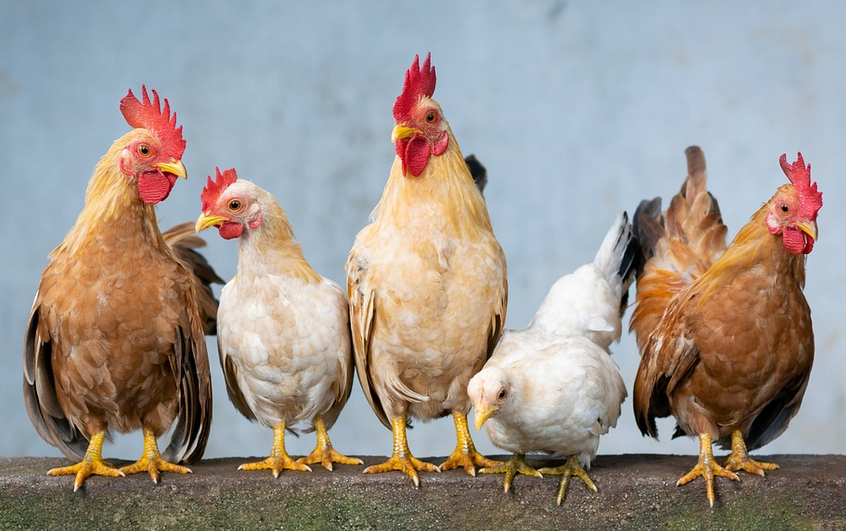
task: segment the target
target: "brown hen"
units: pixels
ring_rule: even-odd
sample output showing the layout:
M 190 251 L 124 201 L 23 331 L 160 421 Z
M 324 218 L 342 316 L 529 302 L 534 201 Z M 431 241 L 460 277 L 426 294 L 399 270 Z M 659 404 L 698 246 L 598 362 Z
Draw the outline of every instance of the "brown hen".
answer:
M 674 416 L 677 422 L 676 434 L 700 437 L 699 463 L 678 482 L 682 485 L 701 475 L 705 478 L 708 500 L 714 506 L 714 475 L 737 479 L 737 469 L 761 475 L 778 465 L 753 461 L 747 453 L 770 442 L 783 432 L 801 404 L 812 366 L 814 343 L 809 307 L 803 294 L 806 255 L 812 250 L 817 234 L 816 215 L 823 201 L 800 154 L 796 163 L 788 164 L 783 154 L 779 163 L 792 184 L 782 185 L 739 232 L 730 246 L 725 247 L 725 229 L 717 202 L 707 190 L 704 155 L 698 147 L 687 148 L 688 177 L 666 211 L 660 213 L 660 199 L 642 202 L 635 216 L 635 229 L 648 260 L 637 282 L 637 304 L 630 327 L 635 332 L 642 357 L 634 385 L 634 406 L 637 423 L 643 433 L 657 438 L 656 417 Z M 722 467 L 713 460 L 712 441 L 733 451 Z

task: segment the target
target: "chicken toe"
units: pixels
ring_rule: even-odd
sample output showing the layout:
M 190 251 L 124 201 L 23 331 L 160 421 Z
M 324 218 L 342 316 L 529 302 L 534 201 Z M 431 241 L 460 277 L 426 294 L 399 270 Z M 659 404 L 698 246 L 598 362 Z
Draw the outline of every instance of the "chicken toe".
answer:
M 504 473 L 504 492 L 509 492 L 512 480 L 517 473 L 542 478 L 542 474 L 537 470 L 525 462 L 525 454 L 512 454 L 511 458 L 505 463 L 500 463 L 496 466 L 481 468 L 478 473 L 487 474 L 493 474 Z
M 499 466 L 504 463 L 486 458 L 476 450 L 470 434 L 466 415 L 461 413 L 453 413 L 454 420 L 457 438 L 457 444 L 456 448 L 444 463 L 438 467 L 442 470 L 451 470 L 462 466 L 470 476 L 476 476 L 476 467 L 481 467 L 490 468 Z

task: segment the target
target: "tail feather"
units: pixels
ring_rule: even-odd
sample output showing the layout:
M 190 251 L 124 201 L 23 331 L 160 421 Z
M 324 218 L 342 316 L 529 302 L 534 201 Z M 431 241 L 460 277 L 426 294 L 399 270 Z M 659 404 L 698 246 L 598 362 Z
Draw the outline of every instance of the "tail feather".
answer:
M 645 260 L 642 255 L 638 239 L 634 237 L 633 229 L 626 212 L 621 210 L 601 244 L 594 260 L 594 264 L 602 273 L 611 286 L 620 285 L 621 289 L 620 295 L 621 301 L 620 311 L 621 317 L 628 305 L 628 290 L 638 272 L 642 267 Z

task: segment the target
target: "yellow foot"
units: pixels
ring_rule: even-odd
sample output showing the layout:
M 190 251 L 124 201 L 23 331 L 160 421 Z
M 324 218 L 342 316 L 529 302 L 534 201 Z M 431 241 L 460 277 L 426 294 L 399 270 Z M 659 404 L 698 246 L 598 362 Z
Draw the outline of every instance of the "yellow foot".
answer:
M 440 470 L 451 470 L 462 466 L 468 474 L 475 477 L 476 475 L 476 467 L 491 468 L 503 465 L 503 462 L 488 459 L 477 451 L 470 435 L 466 415 L 462 413 L 453 412 L 453 415 L 457 438 L 457 444 L 456 448 L 444 463 L 439 466 Z
M 72 475 L 76 475 L 74 486 L 74 492 L 78 491 L 83 484 L 86 478 L 95 475 L 114 477 L 123 477 L 124 473 L 120 470 L 109 465 L 100 459 L 94 460 L 84 460 L 77 464 L 65 467 L 55 468 L 48 471 L 47 474 L 51 476 Z
M 113 467 L 102 460 L 101 454 L 102 448 L 105 438 L 105 431 L 94 434 L 91 438 L 83 460 L 75 465 L 51 469 L 46 473 L 51 476 L 70 475 L 76 475 L 74 486 L 74 492 L 78 491 L 86 479 L 92 475 L 97 475 L 113 477 L 120 477 L 124 476 L 123 472 Z
M 570 457 L 566 463 L 559 467 L 555 467 L 543 468 L 538 471 L 542 474 L 553 475 L 561 475 L 562 477 L 559 484 L 559 488 L 556 499 L 557 506 L 560 506 L 566 494 L 571 476 L 574 475 L 582 479 L 588 488 L 596 492 L 598 490 L 596 486 L 582 466 L 581 467 L 577 454 Z
M 333 463 L 349 465 L 364 465 L 362 459 L 348 457 L 341 454 L 329 446 L 329 448 L 317 448 L 310 454 L 297 460 L 297 463 L 307 465 L 320 463 L 327 471 L 333 471 Z
M 733 453 L 728 458 L 723 465 L 727 470 L 735 472 L 740 470 L 761 476 L 765 476 L 765 470 L 776 470 L 780 468 L 778 464 L 774 463 L 756 461 L 747 455 L 744 458 Z
M 732 452 L 724 463 L 723 466 L 727 469 L 735 472 L 741 470 L 764 477 L 765 475 L 765 470 L 775 470 L 780 468 L 776 463 L 763 462 L 759 462 L 752 459 L 749 455 L 740 430 L 735 430 L 732 434 Z
M 169 462 L 158 456 L 151 458 L 145 455 L 135 463 L 121 468 L 120 472 L 125 475 L 143 472 L 148 472 L 154 483 L 159 483 L 159 472 L 171 472 L 183 474 L 192 474 L 193 472 L 187 467 L 174 464 Z
M 724 468 L 714 461 L 711 445 L 711 437 L 707 434 L 700 434 L 700 453 L 697 465 L 687 474 L 678 480 L 677 487 L 688 483 L 694 479 L 701 476 L 705 480 L 706 486 L 706 495 L 712 508 L 715 502 L 714 483 L 714 477 L 719 476 L 739 481 L 739 477 L 733 471 Z
M 272 470 L 273 475 L 276 479 L 283 470 L 294 470 L 311 472 L 311 468 L 304 464 L 299 463 L 286 454 L 271 456 L 262 461 L 243 464 L 239 466 L 238 470 Z
M 449 470 L 461 467 L 471 476 L 476 476 L 476 467 L 483 468 L 496 468 L 505 464 L 500 461 L 488 459 L 473 448 L 470 452 L 467 452 L 457 449 L 450 455 L 446 461 L 439 466 L 440 470 Z
M 433 472 L 440 472 L 440 468 L 433 464 L 421 461 L 408 453 L 404 456 L 393 455 L 387 462 L 367 467 L 362 473 L 370 474 L 381 473 L 391 471 L 401 471 L 410 477 L 414 483 L 415 487 L 419 487 L 419 482 L 418 471 Z
M 142 429 L 144 443 L 142 456 L 136 463 L 119 469 L 124 474 L 130 474 L 142 472 L 148 472 L 154 483 L 159 483 L 159 472 L 173 472 L 183 474 L 189 474 L 193 473 L 189 468 L 171 463 L 163 459 L 158 450 L 156 435 L 146 427 Z
M 481 468 L 478 473 L 487 474 L 496 474 L 505 473 L 504 484 L 504 492 L 509 492 L 512 480 L 517 473 L 542 478 L 542 474 L 531 466 L 526 463 L 524 454 L 512 454 L 511 458 L 505 463 L 494 461 L 490 461 L 499 464 L 489 467 Z
M 298 459 L 297 463 L 306 464 L 314 464 L 321 463 L 326 470 L 333 471 L 333 462 L 342 464 L 353 465 L 362 465 L 363 461 L 357 458 L 350 458 L 339 453 L 332 448 L 325 422 L 321 415 L 317 415 L 314 420 L 314 424 L 317 440 L 316 448 L 308 456 Z

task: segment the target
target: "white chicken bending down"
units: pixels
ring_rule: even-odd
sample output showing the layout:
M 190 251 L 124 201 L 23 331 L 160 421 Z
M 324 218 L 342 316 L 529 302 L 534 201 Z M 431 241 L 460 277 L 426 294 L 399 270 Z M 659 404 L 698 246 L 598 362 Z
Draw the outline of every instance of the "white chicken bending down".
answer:
M 528 327 L 520 332 L 507 329 L 487 365 L 469 381 L 468 393 L 475 409 L 476 429 L 485 424 L 490 440 L 497 446 L 514 454 L 503 466 L 481 469 L 480 473 L 505 473 L 504 486 L 506 493 L 516 472 L 540 477 L 544 474 L 563 475 L 556 500 L 559 506 L 565 495 L 570 476 L 576 474 L 592 489 L 596 487 L 585 471 L 596 456 L 600 436 L 616 425 L 627 392 L 617 366 L 610 356 L 609 346 L 621 337 L 621 318 L 627 304 L 627 293 L 636 272 L 637 248 L 626 213 L 621 211 L 603 242 L 594 261 L 559 279 L 552 287 Z M 536 470 L 525 462 L 525 454 L 535 452 L 570 458 L 563 466 Z
M 270 194 L 250 181 L 238 180 L 235 169 L 217 173 L 215 182 L 210 177 L 202 195 L 203 211 L 196 224 L 197 231 L 216 225 L 222 238 L 239 240 L 238 274 L 222 289 L 218 314 L 218 348 L 229 398 L 244 416 L 274 429 L 274 442 L 270 457 L 262 462 L 244 464 L 239 468 L 247 470 L 271 469 L 275 477 L 284 469 L 309 470 L 308 464 L 320 463 L 330 471 L 333 463 L 362 464 L 361 460 L 343 456 L 332 448 L 327 431 L 336 421 L 350 394 L 353 371 L 347 300 L 345 294 L 337 284 L 320 276 L 307 263 L 282 208 Z M 284 431 L 301 422 L 312 423 L 317 433 L 317 447 L 310 455 L 295 461 L 285 452 Z

